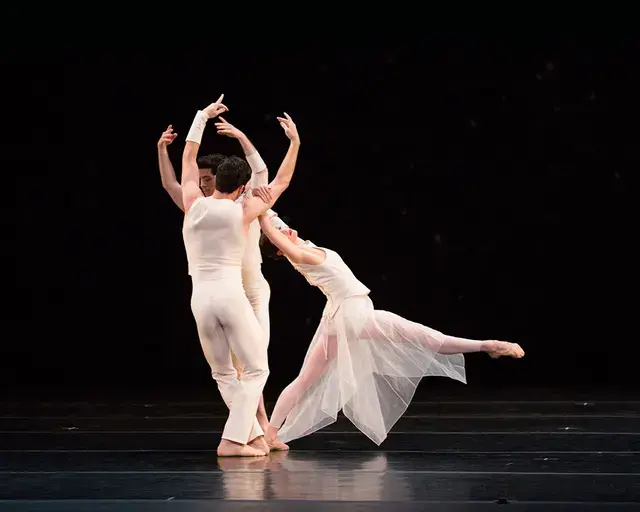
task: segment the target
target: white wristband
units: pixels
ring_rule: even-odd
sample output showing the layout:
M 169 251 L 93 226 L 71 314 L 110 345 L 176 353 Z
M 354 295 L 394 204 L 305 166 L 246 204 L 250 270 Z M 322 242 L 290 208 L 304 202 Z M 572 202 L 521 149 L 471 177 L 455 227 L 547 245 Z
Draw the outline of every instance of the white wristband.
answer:
M 200 144 L 203 134 L 208 118 L 207 114 L 199 110 L 196 115 L 187 136 L 186 141 L 194 142 Z
M 279 230 L 286 229 L 288 228 L 288 225 L 278 217 L 276 213 L 271 210 L 268 211 L 268 212 L 270 216 L 269 219 L 270 224 L 275 228 Z
M 250 166 L 252 172 L 257 173 L 266 169 L 267 167 L 265 163 L 257 151 L 246 157 L 246 159 Z

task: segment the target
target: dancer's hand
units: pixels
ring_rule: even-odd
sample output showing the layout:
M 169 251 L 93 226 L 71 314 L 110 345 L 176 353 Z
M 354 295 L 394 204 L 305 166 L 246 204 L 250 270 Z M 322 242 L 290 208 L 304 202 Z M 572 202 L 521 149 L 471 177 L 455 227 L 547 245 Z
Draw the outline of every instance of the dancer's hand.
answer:
M 286 136 L 294 143 L 299 144 L 300 140 L 297 128 L 291 117 L 285 112 L 284 114 L 286 118 L 276 117 L 285 132 Z
M 173 142 L 177 136 L 173 131 L 172 125 L 169 125 L 167 129 L 163 133 L 157 143 L 158 148 L 165 148 Z
M 261 186 L 256 188 L 252 189 L 253 196 L 258 197 L 267 204 L 270 204 L 272 200 L 271 190 L 269 186 Z
M 203 110 L 207 115 L 210 120 L 216 117 L 220 114 L 224 112 L 229 110 L 222 102 L 225 94 L 221 94 L 217 101 L 211 104 Z
M 214 124 L 216 125 L 218 135 L 222 135 L 227 136 L 232 138 L 239 139 L 245 136 L 243 132 L 242 132 L 234 126 L 225 120 L 224 118 L 220 117 L 220 121 Z

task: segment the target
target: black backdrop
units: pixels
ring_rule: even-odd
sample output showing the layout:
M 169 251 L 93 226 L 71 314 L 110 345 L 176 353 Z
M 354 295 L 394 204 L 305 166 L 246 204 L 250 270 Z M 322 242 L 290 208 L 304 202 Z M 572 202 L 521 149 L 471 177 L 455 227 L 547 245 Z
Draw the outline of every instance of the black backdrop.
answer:
M 469 387 L 636 387 L 630 289 L 632 238 L 630 174 L 636 171 L 636 46 L 622 40 L 604 42 L 543 37 L 506 42 L 442 37 L 404 48 L 200 49 L 196 52 L 63 48 L 3 53 L 7 92 L 3 147 L 4 172 L 15 180 L 6 212 L 5 325 L 0 366 L 4 391 L 47 396 L 55 391 L 93 393 L 115 390 L 197 390 L 218 396 L 200 349 L 189 305 L 191 289 L 181 237 L 182 216 L 160 185 L 155 142 L 170 122 L 180 135 L 169 151 L 178 171 L 183 141 L 195 112 L 224 92 L 230 120 L 249 135 L 274 173 L 288 145 L 274 117 L 287 110 L 297 123 L 303 141 L 295 180 L 276 208 L 304 236 L 338 251 L 371 291 L 375 305 L 457 336 L 518 340 L 528 353 L 524 361 L 492 361 L 478 354 L 468 357 Z M 297 372 L 321 314 L 324 297 L 284 262 L 266 262 L 263 270 L 272 287 L 269 396 L 274 396 Z M 234 140 L 217 137 L 211 127 L 204 136 L 203 150 L 242 154 Z

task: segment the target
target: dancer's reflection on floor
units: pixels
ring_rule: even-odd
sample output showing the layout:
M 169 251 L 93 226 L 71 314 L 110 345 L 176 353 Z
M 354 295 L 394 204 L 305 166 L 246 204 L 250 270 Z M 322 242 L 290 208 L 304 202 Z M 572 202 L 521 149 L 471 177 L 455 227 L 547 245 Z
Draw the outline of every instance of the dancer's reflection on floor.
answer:
M 224 494 L 224 499 L 233 500 L 265 500 L 270 498 L 266 495 L 267 487 L 266 483 L 267 473 L 267 468 L 270 462 L 268 456 L 255 458 L 245 457 L 222 457 L 218 458 L 218 465 L 222 472 L 222 483 Z
M 402 480 L 402 474 L 387 471 L 387 455 L 381 452 L 367 453 L 330 454 L 315 452 L 272 452 L 269 456 L 255 460 L 229 459 L 225 460 L 219 459 L 219 465 L 223 472 L 223 484 L 226 499 L 246 499 L 250 500 L 271 499 L 280 499 L 284 500 L 312 498 L 316 500 L 374 501 L 388 499 L 401 500 L 410 499 L 411 492 L 408 483 Z

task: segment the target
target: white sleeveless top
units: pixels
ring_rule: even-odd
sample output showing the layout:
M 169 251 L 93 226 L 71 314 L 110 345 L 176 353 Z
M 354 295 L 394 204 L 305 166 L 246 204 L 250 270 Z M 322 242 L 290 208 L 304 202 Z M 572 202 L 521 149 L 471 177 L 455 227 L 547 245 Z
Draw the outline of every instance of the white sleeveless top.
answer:
M 308 241 L 309 246 L 323 250 L 327 256 L 321 264 L 315 265 L 291 263 L 305 278 L 311 285 L 319 288 L 327 298 L 327 305 L 322 316 L 333 316 L 345 299 L 354 296 L 368 295 L 370 291 L 365 285 L 360 282 L 338 254 L 334 251 L 316 246 Z
M 244 257 L 247 240 L 243 225 L 243 212 L 242 205 L 227 199 L 216 199 L 212 197 L 201 197 L 194 202 L 185 217 L 183 228 L 183 236 L 189 267 L 189 274 L 193 277 L 199 279 L 217 279 L 231 277 L 241 278 L 242 261 Z

